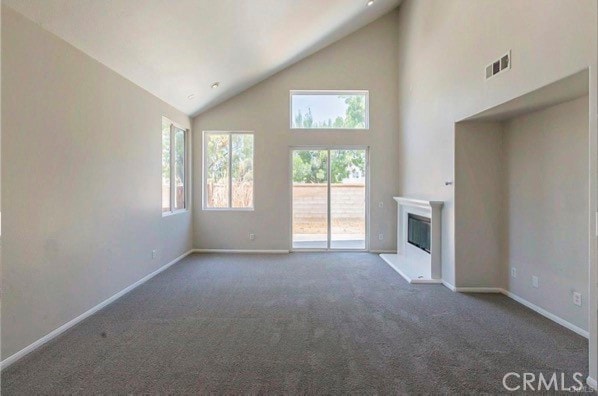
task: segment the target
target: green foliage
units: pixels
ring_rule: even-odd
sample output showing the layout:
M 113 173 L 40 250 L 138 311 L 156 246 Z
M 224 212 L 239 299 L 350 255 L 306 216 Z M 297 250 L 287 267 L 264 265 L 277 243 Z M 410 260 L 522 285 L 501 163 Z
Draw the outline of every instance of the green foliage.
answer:
M 249 134 L 232 134 L 232 166 L 231 168 L 233 181 L 238 182 L 246 182 L 253 181 L 253 135 Z
M 165 183 L 168 184 L 170 179 L 170 123 L 166 122 L 168 121 L 164 119 L 162 121 L 162 178 Z
M 313 116 L 312 115 L 311 108 L 308 108 L 308 112 L 305 115 L 303 122 L 303 126 L 306 128 L 313 128 L 314 126 Z
M 299 108 L 298 112 L 295 117 L 293 126 L 296 127 L 304 126 L 303 125 L 303 117 L 300 109 Z
M 316 151 L 303 150 L 299 151 L 293 151 L 293 182 L 316 183 L 322 183 L 327 181 L 327 168 L 328 164 L 327 151 Z
M 233 181 L 238 182 L 253 181 L 253 135 L 249 134 L 220 134 L 209 134 L 207 141 L 207 175 L 209 181 L 217 183 L 228 180 L 229 151 L 232 147 L 232 163 L 231 169 Z M 232 139 L 231 142 L 229 149 L 229 139 Z
M 314 121 L 310 107 L 308 111 L 305 115 L 299 109 L 293 120 L 293 128 L 304 128 L 311 129 L 315 128 L 322 129 L 328 129 L 332 128 L 341 129 L 354 129 L 365 128 L 365 97 L 362 95 L 343 95 L 337 97 L 340 99 L 344 99 L 344 103 L 347 105 L 344 116 L 338 116 L 333 122 L 331 119 L 320 121 Z
M 338 116 L 335 120 L 333 126 L 335 128 L 344 128 L 345 124 L 345 121 L 343 117 Z
M 217 182 L 228 178 L 229 139 L 229 135 L 227 134 L 218 135 L 214 134 L 209 134 L 207 140 L 207 170 L 206 174 L 209 181 Z
M 185 153 L 185 131 L 177 128 L 174 133 L 175 143 L 174 153 L 175 157 L 175 180 L 178 186 L 184 182 L 185 177 L 184 174 L 185 170 L 184 167 L 185 159 L 184 161 Z
M 170 179 L 171 165 L 171 124 L 167 119 L 163 118 L 162 123 L 162 177 L 164 182 L 168 183 Z M 184 182 L 185 132 L 186 131 L 176 128 L 174 135 L 174 139 L 175 181 L 179 184 Z
M 341 183 L 344 179 L 355 178 L 360 178 L 365 176 L 365 164 L 366 166 L 365 150 L 331 150 L 331 183 Z
M 327 182 L 328 163 L 327 150 L 300 150 L 293 152 L 293 182 L 298 183 L 323 183 Z M 364 176 L 366 162 L 364 150 L 331 150 L 331 156 L 330 160 L 331 166 L 330 174 L 332 183 L 341 183 L 343 180 L 351 178 L 359 178 Z
M 363 96 L 357 95 L 353 95 L 351 96 L 345 96 L 345 102 L 347 105 L 345 119 L 345 128 L 365 128 L 365 101 Z

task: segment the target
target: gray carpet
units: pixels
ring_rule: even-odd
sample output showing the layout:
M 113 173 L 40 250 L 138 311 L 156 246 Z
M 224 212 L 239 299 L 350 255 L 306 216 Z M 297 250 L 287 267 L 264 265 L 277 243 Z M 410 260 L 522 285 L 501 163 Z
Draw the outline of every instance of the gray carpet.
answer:
M 377 256 L 365 253 L 297 253 L 288 255 L 193 255 L 184 260 L 2 372 L 2 395 L 61 394 L 132 394 L 247 393 L 356 393 L 360 394 L 505 392 L 500 382 L 504 374 L 513 371 L 587 373 L 587 340 L 501 295 L 465 294 L 454 293 L 439 285 L 409 285 Z

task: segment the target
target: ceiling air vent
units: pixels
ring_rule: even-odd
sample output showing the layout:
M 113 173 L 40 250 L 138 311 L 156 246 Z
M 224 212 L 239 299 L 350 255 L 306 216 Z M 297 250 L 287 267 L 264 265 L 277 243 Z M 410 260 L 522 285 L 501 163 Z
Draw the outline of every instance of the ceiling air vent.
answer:
M 509 51 L 498 59 L 486 66 L 485 71 L 485 75 L 486 79 L 488 79 L 511 68 L 511 52 Z

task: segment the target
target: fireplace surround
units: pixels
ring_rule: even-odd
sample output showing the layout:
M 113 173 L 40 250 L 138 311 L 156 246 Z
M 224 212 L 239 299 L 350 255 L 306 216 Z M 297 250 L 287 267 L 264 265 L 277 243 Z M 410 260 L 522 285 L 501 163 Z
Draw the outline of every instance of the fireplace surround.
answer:
M 391 267 L 410 283 L 441 283 L 441 263 L 440 259 L 441 251 L 441 213 L 444 202 L 406 197 L 393 197 L 398 204 L 397 213 L 397 254 L 380 254 L 381 258 L 387 262 Z

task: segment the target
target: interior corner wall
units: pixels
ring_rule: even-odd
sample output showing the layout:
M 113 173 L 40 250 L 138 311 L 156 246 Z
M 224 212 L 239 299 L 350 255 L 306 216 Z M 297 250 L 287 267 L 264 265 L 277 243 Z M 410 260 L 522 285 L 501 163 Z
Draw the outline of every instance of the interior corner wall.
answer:
M 2 7 L 2 92 L 2 182 L 10 188 L 2 188 L 2 302 L 1 357 L 5 359 L 179 256 L 192 248 L 192 225 L 190 213 L 161 218 L 161 117 L 165 116 L 186 127 L 191 124 L 188 117 L 7 7 Z M 152 260 L 152 249 L 158 249 L 158 257 Z
M 478 287 L 505 288 L 504 245 L 504 180 L 503 157 L 503 128 L 501 122 L 462 122 L 455 125 L 455 252 L 456 261 L 455 274 L 456 283 L 461 287 Z
M 594 0 L 528 0 L 477 1 L 463 0 L 438 1 L 420 0 L 404 0 L 399 9 L 399 104 L 398 109 L 400 125 L 397 153 L 399 161 L 397 180 L 402 194 L 423 194 L 446 202 L 443 212 L 442 263 L 443 279 L 454 284 L 455 253 L 454 248 L 454 189 L 444 183 L 454 177 L 454 123 L 590 67 L 590 107 L 593 114 L 598 108 L 598 32 L 598 2 Z M 592 287 L 590 297 L 591 332 L 590 343 L 590 376 L 596 379 L 598 375 L 597 300 L 596 239 L 591 245 L 591 256 L 594 264 L 591 271 Z M 484 78 L 485 66 L 509 50 L 512 55 L 512 69 L 488 80 Z M 591 142 L 596 145 L 597 123 L 593 116 L 590 125 Z M 595 161 L 596 150 L 592 147 L 592 176 L 597 176 Z M 591 199 L 591 210 L 596 211 L 596 201 Z M 596 180 L 593 180 L 593 197 L 596 193 Z M 591 227 L 595 227 L 595 220 L 591 220 Z
M 398 34 L 397 11 L 393 11 L 356 32 L 267 79 L 237 96 L 197 116 L 193 121 L 195 158 L 193 170 L 197 181 L 202 179 L 202 131 L 217 130 L 234 130 L 255 131 L 255 156 L 254 173 L 255 211 L 202 211 L 202 185 L 198 182 L 194 184 L 194 203 L 195 247 L 206 249 L 241 249 L 258 250 L 265 249 L 288 250 L 290 246 L 291 195 L 290 176 L 290 148 L 294 146 L 370 146 L 370 250 L 396 250 L 396 205 L 392 199 L 398 192 L 397 168 L 398 122 L 398 89 L 397 72 L 399 55 L 396 38 Z M 363 131 L 344 131 L 290 130 L 289 91 L 294 89 L 333 90 L 370 90 L 370 129 Z M 255 234 L 254 242 L 248 239 L 249 232 Z M 380 233 L 385 234 L 382 242 L 377 238 Z M 379 202 L 383 202 L 383 208 L 379 208 Z
M 508 276 L 508 291 L 562 318 L 584 330 L 588 330 L 589 276 L 588 260 L 589 250 L 588 230 L 589 226 L 589 183 L 588 96 L 580 98 L 508 120 L 504 125 L 505 202 L 506 206 L 505 216 L 506 253 L 505 262 L 509 268 L 516 268 L 517 277 Z M 579 307 L 573 304 L 573 291 L 581 293 L 583 305 Z M 532 287 L 531 276 L 538 276 L 539 288 Z
M 590 220 L 589 232 L 592 237 L 590 240 L 589 254 L 591 263 L 589 277 L 590 281 L 589 300 L 589 308 L 590 312 L 589 319 L 589 332 L 590 336 L 589 347 L 590 362 L 589 363 L 589 377 L 594 381 L 598 381 L 598 265 L 594 265 L 598 262 L 598 239 L 595 233 L 598 228 L 598 215 Z M 594 212 L 598 213 L 598 59 L 595 64 L 590 66 L 589 80 L 589 128 L 590 190 L 590 213 Z M 598 5 L 595 10 L 598 21 Z M 598 31 L 594 33 L 598 35 Z
M 2 142 L 1 135 L 2 137 L 1 129 L 1 125 L 2 103 L 0 98 L 0 281 L 2 278 L 2 248 L 1 250 L 2 242 L 1 236 L 2 224 L 1 215 L 2 211 L 1 198 L 1 185 L 2 187 L 1 180 L 1 162 L 2 164 L 1 157 L 1 140 Z M 1 42 L 1 30 L 2 0 L 0 0 L 0 44 Z M 0 52 L 0 88 L 1 86 L 1 50 Z M 0 318 L 0 336 L 1 334 L 1 316 Z M 0 287 L 1 289 L 1 282 Z M 0 305 L 1 307 L 1 302 Z M 0 359 L 1 361 L 1 356 Z

